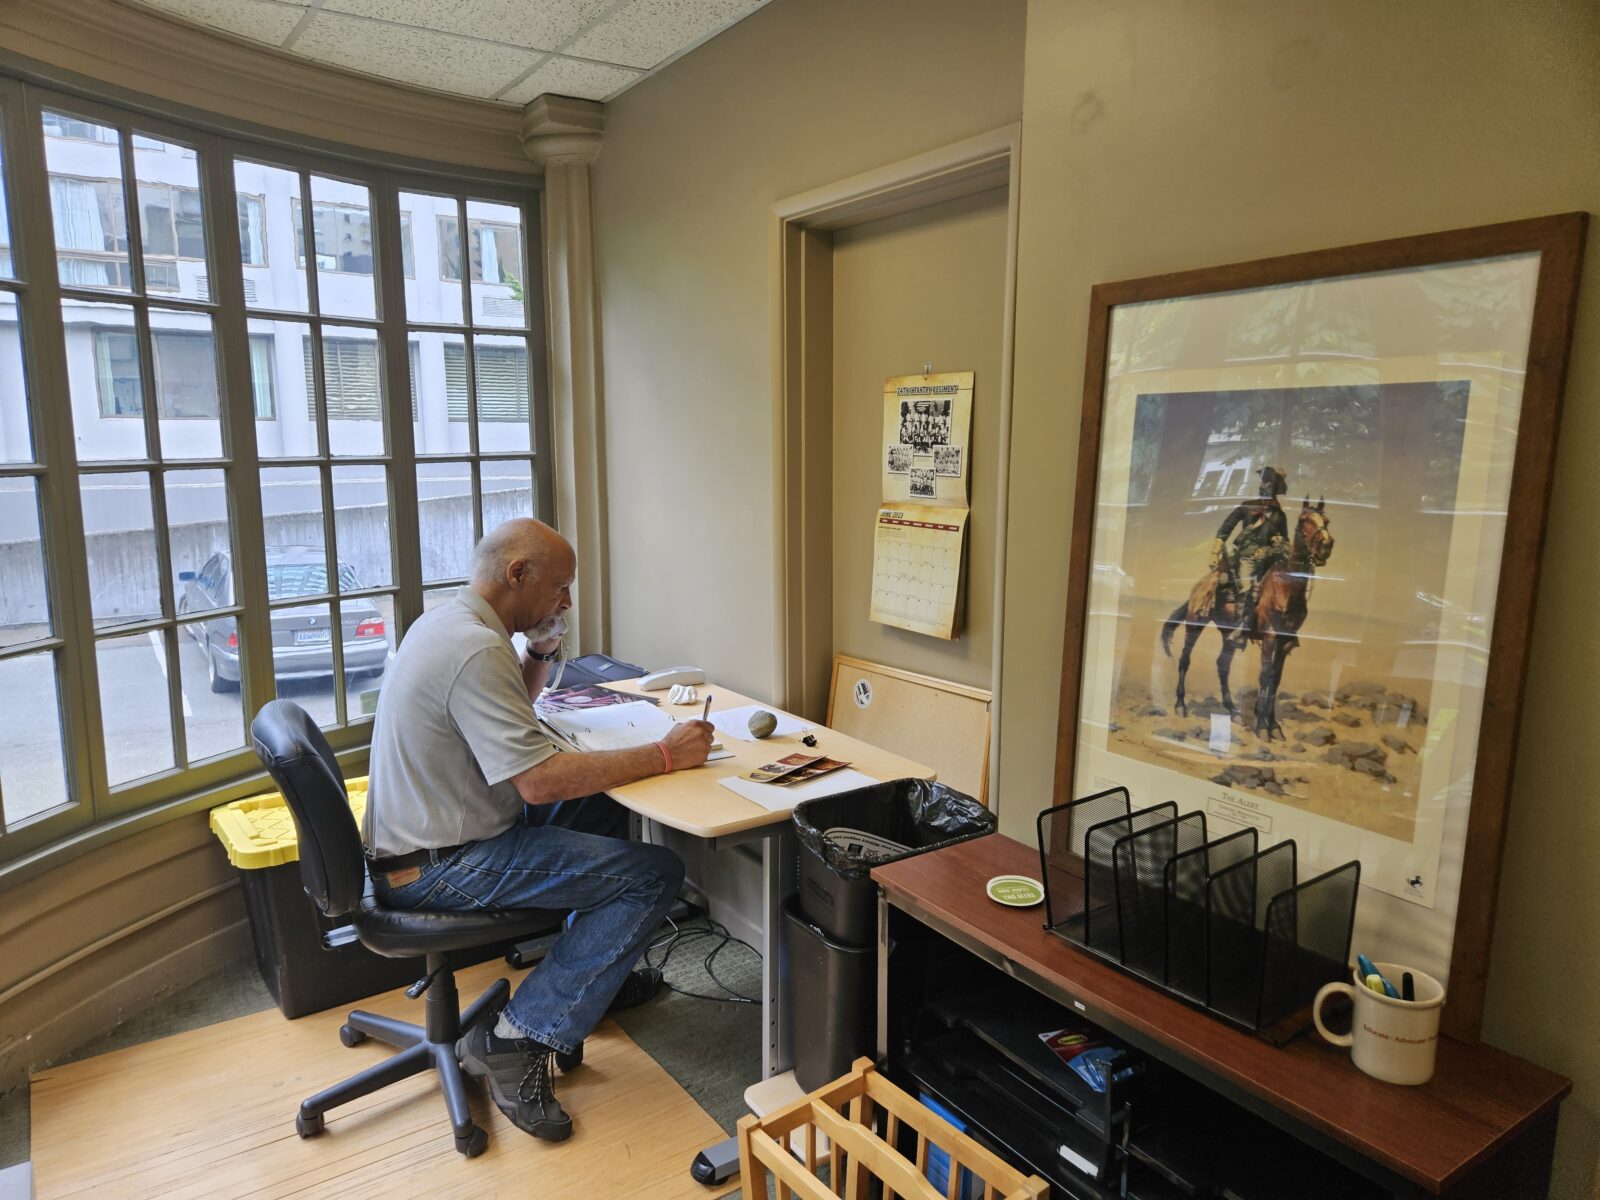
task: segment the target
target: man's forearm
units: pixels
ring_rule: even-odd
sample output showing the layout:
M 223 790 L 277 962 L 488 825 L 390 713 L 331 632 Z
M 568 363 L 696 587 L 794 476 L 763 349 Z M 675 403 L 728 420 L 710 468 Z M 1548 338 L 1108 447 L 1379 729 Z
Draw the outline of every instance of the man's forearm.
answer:
M 661 773 L 666 764 L 659 744 L 622 750 L 593 752 L 565 752 L 554 755 L 514 780 L 519 792 L 526 803 L 533 805 L 549 804 L 592 794 Z
M 535 700 L 543 689 L 551 671 L 552 664 L 526 654 L 522 661 L 522 676 L 530 701 Z

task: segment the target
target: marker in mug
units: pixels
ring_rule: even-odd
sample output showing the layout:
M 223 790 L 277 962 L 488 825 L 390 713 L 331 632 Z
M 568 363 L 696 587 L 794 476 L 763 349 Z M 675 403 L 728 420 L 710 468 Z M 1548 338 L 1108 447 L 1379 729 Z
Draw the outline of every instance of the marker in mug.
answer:
M 1358 964 L 1364 981 L 1375 975 L 1382 987 L 1372 989 L 1380 992 L 1390 998 L 1398 999 L 1400 994 L 1386 978 L 1377 969 L 1370 958 L 1363 954 L 1358 954 Z
M 1414 980 L 1411 972 L 1407 971 L 1402 973 L 1401 996 L 1402 999 L 1408 1002 L 1415 1002 L 1415 997 Z

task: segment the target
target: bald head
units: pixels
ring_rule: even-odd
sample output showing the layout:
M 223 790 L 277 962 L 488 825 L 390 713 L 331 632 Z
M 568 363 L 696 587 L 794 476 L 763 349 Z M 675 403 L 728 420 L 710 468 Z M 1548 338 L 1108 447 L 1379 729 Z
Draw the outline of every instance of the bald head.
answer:
M 471 580 L 476 587 L 506 582 L 512 564 L 521 560 L 535 577 L 547 575 L 547 568 L 575 563 L 575 556 L 569 543 L 553 528 L 538 520 L 524 518 L 507 521 L 485 534 L 476 547 L 473 555 Z
M 541 521 L 525 518 L 505 522 L 485 535 L 474 550 L 470 585 L 495 608 L 509 632 L 527 631 L 570 606 L 569 590 L 576 571 L 576 556 L 570 544 L 555 530 Z

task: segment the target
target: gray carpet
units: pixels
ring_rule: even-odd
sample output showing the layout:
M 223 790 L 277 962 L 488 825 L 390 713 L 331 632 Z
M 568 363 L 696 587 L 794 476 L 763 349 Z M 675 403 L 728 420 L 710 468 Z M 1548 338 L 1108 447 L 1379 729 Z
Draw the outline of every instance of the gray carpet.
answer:
M 760 1075 L 760 1007 L 754 1004 L 724 1003 L 692 998 L 664 988 L 652 1001 L 616 1015 L 622 1029 L 669 1073 L 729 1134 L 744 1111 L 742 1090 Z M 213 975 L 175 993 L 57 1061 L 70 1062 L 271 1008 L 274 1004 L 252 960 Z M 666 981 L 686 992 L 727 995 L 705 972 L 703 961 L 717 940 L 686 935 L 666 962 Z M 28 1090 L 25 1085 L 0 1096 L 0 1168 L 29 1159 L 30 1132 Z M 714 970 L 723 983 L 748 996 L 759 996 L 761 965 L 756 952 L 732 943 L 715 958 Z M 689 934 L 707 927 L 702 918 L 684 925 Z M 659 965 L 664 947 L 650 955 Z

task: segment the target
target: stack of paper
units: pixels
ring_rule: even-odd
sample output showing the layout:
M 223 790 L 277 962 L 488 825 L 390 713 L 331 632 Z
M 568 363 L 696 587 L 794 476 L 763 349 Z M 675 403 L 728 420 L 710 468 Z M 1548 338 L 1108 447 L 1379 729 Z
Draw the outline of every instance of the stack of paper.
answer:
M 880 781 L 848 767 L 806 782 L 784 787 L 755 782 L 741 777 L 726 777 L 718 780 L 720 785 L 772 811 L 791 810 L 798 802 L 868 787 Z
M 576 711 L 545 710 L 539 714 L 545 725 L 571 746 L 584 751 L 602 751 L 634 748 L 660 742 L 671 732 L 677 723 L 652 703 L 638 701 Z M 714 742 L 710 759 L 730 757 Z

